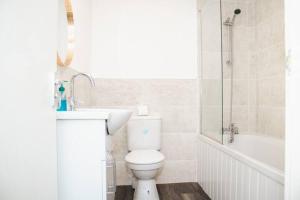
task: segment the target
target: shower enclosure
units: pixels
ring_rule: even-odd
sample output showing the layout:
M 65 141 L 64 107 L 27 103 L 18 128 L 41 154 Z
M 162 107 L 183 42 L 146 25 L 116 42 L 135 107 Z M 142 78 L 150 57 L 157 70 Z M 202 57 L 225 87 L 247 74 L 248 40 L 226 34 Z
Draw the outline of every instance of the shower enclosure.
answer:
M 199 8 L 201 60 L 200 74 L 201 78 L 200 86 L 201 90 L 201 133 L 206 136 L 224 144 L 234 142 L 234 136 L 238 134 L 245 134 L 270 136 L 277 138 L 284 138 L 285 87 L 284 32 L 284 7 L 283 0 L 274 1 L 270 0 L 261 1 L 255 0 L 198 0 Z
M 284 156 L 285 114 L 285 59 L 284 36 L 284 0 L 199 0 L 199 13 L 200 29 L 199 33 L 201 52 L 200 84 L 201 92 L 201 133 L 199 137 L 198 154 L 198 182 L 211 199 L 216 200 L 272 200 L 282 200 L 284 192 Z

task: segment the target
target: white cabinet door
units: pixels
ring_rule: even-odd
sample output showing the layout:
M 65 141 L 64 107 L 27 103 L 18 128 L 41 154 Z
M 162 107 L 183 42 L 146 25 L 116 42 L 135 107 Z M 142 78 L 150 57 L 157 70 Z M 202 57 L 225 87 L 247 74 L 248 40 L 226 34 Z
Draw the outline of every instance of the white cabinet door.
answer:
M 57 120 L 58 168 L 58 186 L 59 200 L 106 200 L 106 168 L 105 145 L 105 120 Z

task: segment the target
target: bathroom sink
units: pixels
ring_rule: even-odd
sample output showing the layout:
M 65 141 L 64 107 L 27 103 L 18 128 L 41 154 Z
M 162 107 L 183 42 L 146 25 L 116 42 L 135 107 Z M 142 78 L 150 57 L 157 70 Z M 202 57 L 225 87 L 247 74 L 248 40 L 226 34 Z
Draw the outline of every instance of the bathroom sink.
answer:
M 94 112 L 100 113 L 104 113 L 108 114 L 107 121 L 108 131 L 110 135 L 112 135 L 118 131 L 116 130 L 118 130 L 125 125 L 130 118 L 132 113 L 132 111 L 125 109 L 115 109 L 97 108 L 77 108 L 75 112 L 89 112 L 96 113 Z

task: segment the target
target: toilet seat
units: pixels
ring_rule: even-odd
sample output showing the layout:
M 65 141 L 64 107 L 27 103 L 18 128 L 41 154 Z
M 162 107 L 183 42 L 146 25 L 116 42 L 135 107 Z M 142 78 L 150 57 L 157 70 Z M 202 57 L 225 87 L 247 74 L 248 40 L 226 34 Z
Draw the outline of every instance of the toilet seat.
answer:
M 136 165 L 147 165 L 156 164 L 162 162 L 165 158 L 163 154 L 158 151 L 154 150 L 134 150 L 126 155 L 125 160 L 129 163 Z
M 145 171 L 152 170 L 156 170 L 162 167 L 162 162 L 165 158 L 163 154 L 158 151 L 154 150 L 134 150 L 126 155 L 125 159 L 129 168 L 133 170 L 140 170 Z

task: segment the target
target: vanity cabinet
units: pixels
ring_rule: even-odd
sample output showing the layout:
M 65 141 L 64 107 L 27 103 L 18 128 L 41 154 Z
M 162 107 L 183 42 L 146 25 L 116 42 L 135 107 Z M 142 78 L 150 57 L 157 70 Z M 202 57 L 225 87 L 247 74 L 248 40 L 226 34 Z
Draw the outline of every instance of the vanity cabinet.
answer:
M 107 192 L 115 192 L 115 181 L 107 181 L 107 169 L 115 170 L 114 164 L 111 157 L 107 163 L 108 155 L 106 151 L 106 137 L 107 133 L 106 120 L 108 119 L 108 115 L 104 113 L 69 112 L 57 112 L 57 146 L 58 168 L 58 200 L 107 200 Z M 108 185 L 107 182 L 112 182 L 114 185 Z M 115 177 L 115 171 L 111 172 Z

